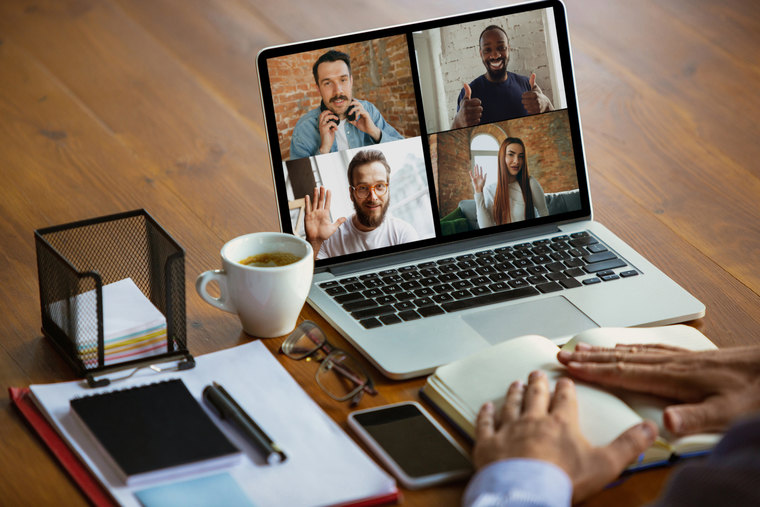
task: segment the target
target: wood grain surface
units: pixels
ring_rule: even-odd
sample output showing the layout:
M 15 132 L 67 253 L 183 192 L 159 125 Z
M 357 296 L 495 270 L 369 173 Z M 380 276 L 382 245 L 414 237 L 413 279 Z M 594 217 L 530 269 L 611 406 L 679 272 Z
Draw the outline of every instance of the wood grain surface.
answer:
M 186 249 L 187 328 L 190 351 L 196 356 L 249 341 L 235 317 L 205 304 L 195 293 L 194 280 L 199 272 L 218 267 L 220 246 L 227 240 L 244 233 L 279 229 L 254 60 L 262 47 L 503 5 L 495 1 L 419 0 L 354 1 L 162 0 L 5 0 L 0 3 L 0 431 L 0 505 L 84 505 L 85 498 L 10 404 L 6 387 L 74 379 L 74 374 L 42 336 L 33 231 L 38 228 L 145 207 Z M 707 316 L 694 324 L 722 347 L 760 341 L 760 144 L 760 93 L 760 4 L 750 0 L 640 0 L 566 0 L 595 217 L 706 304 Z M 639 505 L 656 497 L 670 470 L 639 473 L 589 500 L 588 505 Z M 324 396 L 313 381 L 314 364 L 280 359 L 297 380 L 344 429 L 348 408 Z M 373 370 L 381 394 L 362 403 L 369 406 L 416 398 L 422 379 L 400 382 L 386 380 Z M 404 494 L 405 505 L 458 505 L 464 483 Z M 326 326 L 332 342 L 351 348 L 308 306 L 301 316 Z M 266 345 L 275 353 L 282 339 L 270 339 Z

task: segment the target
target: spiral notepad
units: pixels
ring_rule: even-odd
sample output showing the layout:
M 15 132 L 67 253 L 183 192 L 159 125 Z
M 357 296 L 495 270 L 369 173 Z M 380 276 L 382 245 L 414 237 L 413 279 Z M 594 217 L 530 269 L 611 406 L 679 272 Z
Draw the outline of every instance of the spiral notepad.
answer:
M 232 465 L 242 456 L 241 451 L 222 433 L 179 378 L 121 390 L 115 390 L 70 400 L 71 411 L 82 423 L 114 466 L 121 479 L 129 486 L 177 474 L 185 474 L 194 470 L 201 471 Z

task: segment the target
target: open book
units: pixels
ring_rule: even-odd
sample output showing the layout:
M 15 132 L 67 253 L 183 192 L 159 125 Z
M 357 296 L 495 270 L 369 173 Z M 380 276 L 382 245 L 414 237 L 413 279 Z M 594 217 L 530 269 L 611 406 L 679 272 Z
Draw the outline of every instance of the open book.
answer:
M 439 368 L 427 380 L 421 391 L 422 396 L 429 401 L 470 438 L 474 437 L 474 424 L 478 410 L 486 401 L 492 401 L 498 411 L 502 405 L 507 388 L 515 380 L 525 381 L 532 370 L 542 370 L 547 373 L 552 388 L 557 379 L 564 375 L 565 369 L 556 358 L 560 348 L 544 337 L 529 335 L 506 341 Z M 664 428 L 662 417 L 664 408 L 673 402 L 661 398 L 618 390 L 608 390 L 576 381 L 581 431 L 593 445 L 604 445 L 615 439 L 621 432 L 645 419 L 652 419 L 659 427 L 659 438 L 629 470 L 665 463 L 679 457 L 703 453 L 710 450 L 720 439 L 721 434 L 700 434 L 676 438 Z M 663 343 L 693 350 L 717 349 L 709 339 L 696 329 L 685 325 L 651 328 L 602 328 L 585 331 L 575 336 L 562 348 L 572 350 L 577 342 L 614 348 L 615 344 L 644 344 Z

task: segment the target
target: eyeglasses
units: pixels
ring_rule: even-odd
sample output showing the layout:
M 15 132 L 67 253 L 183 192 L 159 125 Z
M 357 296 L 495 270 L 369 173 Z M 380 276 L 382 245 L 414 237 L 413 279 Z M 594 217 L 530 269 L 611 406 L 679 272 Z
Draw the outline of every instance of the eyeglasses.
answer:
M 362 184 L 355 186 L 351 186 L 351 189 L 355 191 L 357 196 L 361 199 L 365 198 L 369 195 L 371 191 L 374 191 L 377 196 L 382 196 L 388 191 L 389 183 L 377 183 L 379 184 L 371 185 Z
M 324 392 L 337 401 L 344 401 L 349 400 L 352 407 L 358 404 L 365 391 L 373 396 L 377 394 L 370 376 L 358 361 L 341 349 L 335 347 L 328 342 L 322 329 L 312 321 L 304 321 L 286 338 L 280 348 L 280 352 L 294 360 L 313 359 L 321 363 L 315 375 L 317 383 Z

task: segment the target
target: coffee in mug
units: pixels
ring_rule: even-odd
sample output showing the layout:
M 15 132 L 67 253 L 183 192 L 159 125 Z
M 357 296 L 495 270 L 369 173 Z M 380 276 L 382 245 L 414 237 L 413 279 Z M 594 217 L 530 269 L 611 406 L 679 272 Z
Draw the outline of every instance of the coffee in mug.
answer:
M 286 233 L 263 232 L 244 235 L 228 241 L 221 249 L 222 269 L 207 271 L 199 275 L 196 281 L 196 291 L 206 302 L 222 310 L 237 314 L 246 333 L 258 337 L 277 337 L 287 334 L 295 328 L 296 322 L 310 289 L 314 263 L 312 245 L 300 238 Z M 219 284 L 220 297 L 214 297 L 207 292 L 207 284 L 214 280 Z

